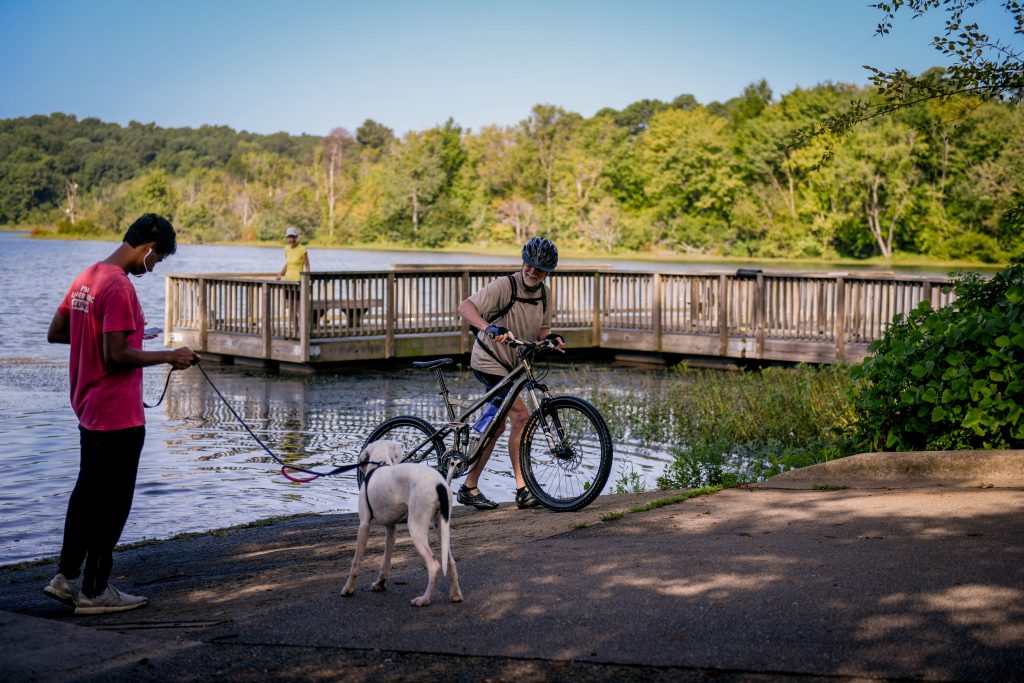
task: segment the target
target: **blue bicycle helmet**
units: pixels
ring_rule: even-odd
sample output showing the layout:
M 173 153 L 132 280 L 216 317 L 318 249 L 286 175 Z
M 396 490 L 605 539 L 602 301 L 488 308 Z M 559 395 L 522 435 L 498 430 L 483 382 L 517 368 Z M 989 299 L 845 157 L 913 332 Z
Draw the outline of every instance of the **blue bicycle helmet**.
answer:
M 558 261 L 558 252 L 557 248 L 553 242 L 547 238 L 541 237 L 533 237 L 524 246 L 522 250 L 522 256 L 523 262 L 532 267 L 548 273 L 552 272 L 556 269 Z

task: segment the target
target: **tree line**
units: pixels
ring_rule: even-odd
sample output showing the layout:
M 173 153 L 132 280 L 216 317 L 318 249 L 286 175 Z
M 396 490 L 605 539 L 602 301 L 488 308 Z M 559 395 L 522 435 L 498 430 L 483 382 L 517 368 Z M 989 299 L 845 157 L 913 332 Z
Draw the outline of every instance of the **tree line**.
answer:
M 149 210 L 168 215 L 186 241 L 278 240 L 290 224 L 321 245 L 394 244 L 427 247 L 516 244 L 541 233 L 569 248 L 610 253 L 661 251 L 696 255 L 758 257 L 891 257 L 898 254 L 1004 263 L 1024 256 L 1019 207 L 1024 196 L 1024 118 L 1015 103 L 966 97 L 932 99 L 868 121 L 841 135 L 801 136 L 824 120 L 881 96 L 871 88 L 831 83 L 795 89 L 777 98 L 763 80 L 727 102 L 703 104 L 685 93 L 670 102 L 643 99 L 620 110 L 605 108 L 588 118 L 555 105 L 539 104 L 519 124 L 466 130 L 454 121 L 399 136 L 382 123 L 368 119 L 353 132 L 338 127 L 324 136 L 240 133 L 223 126 L 171 129 L 133 122 L 126 126 L 61 114 L 0 120 L 0 225 L 55 227 L 58 232 L 117 236 L 136 215 Z M 940 81 L 947 76 L 936 68 L 920 77 Z

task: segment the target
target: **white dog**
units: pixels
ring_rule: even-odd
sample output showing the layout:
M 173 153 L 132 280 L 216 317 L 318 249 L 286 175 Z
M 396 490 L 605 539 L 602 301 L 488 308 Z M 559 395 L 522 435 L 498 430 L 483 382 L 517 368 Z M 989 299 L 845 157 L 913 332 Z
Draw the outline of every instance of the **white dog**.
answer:
M 373 591 L 383 591 L 389 576 L 397 523 L 407 516 L 409 533 L 414 546 L 424 561 L 429 576 L 425 593 L 410 602 L 415 606 L 428 606 L 433 594 L 439 571 L 450 576 L 450 597 L 453 602 L 461 602 L 463 598 L 459 584 L 456 565 L 450 549 L 450 515 L 452 507 L 452 495 L 449 483 L 433 468 L 420 464 L 402 463 L 402 447 L 397 442 L 382 440 L 368 444 L 359 457 L 360 470 L 363 474 L 359 500 L 359 524 L 356 547 L 349 578 L 342 591 L 342 597 L 353 595 L 372 519 L 384 525 L 386 531 L 384 555 L 377 580 L 370 586 Z M 427 535 L 432 519 L 441 537 L 441 563 L 434 559 Z

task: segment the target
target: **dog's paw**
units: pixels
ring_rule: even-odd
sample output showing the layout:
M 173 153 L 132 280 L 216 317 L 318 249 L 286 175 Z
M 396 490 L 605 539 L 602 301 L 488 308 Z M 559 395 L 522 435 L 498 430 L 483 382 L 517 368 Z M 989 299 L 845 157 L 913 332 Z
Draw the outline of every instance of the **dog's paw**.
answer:
M 346 585 L 341 592 L 341 597 L 350 597 L 354 595 L 355 591 L 354 586 L 350 586 Z
M 452 594 L 450 600 L 454 603 L 458 603 L 463 602 L 464 599 L 462 594 L 460 593 L 456 593 L 458 594 Z
M 386 591 L 386 581 L 375 581 L 371 586 L 371 590 L 375 592 L 382 592 Z
M 430 597 L 420 596 L 411 601 L 410 605 L 417 607 L 421 607 L 426 606 L 430 604 Z

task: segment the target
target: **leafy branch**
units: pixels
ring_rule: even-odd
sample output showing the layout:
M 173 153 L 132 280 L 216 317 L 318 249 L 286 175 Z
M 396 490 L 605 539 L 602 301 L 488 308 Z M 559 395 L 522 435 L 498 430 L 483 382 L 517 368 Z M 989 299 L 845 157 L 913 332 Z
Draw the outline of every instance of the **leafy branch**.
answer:
M 1006 99 L 1018 104 L 1024 96 L 1024 52 L 999 41 L 992 41 L 977 22 L 965 24 L 965 14 L 983 0 L 892 0 L 871 5 L 884 14 L 874 34 L 884 36 L 891 33 L 895 16 L 901 9 L 909 9 L 915 18 L 919 18 L 929 11 L 939 9 L 947 13 L 944 34 L 932 38 L 933 48 L 954 61 L 942 69 L 941 73 L 931 70 L 916 76 L 903 69 L 888 71 L 865 65 L 881 102 L 862 100 L 853 101 L 847 110 L 825 118 L 816 124 L 796 131 L 789 142 L 790 148 L 800 148 L 817 139 L 825 140 L 825 149 L 816 169 L 834 156 L 835 143 L 856 127 L 879 117 L 888 116 L 931 100 L 974 100 L 963 118 L 991 99 Z M 1004 0 L 1003 7 L 1013 18 L 1015 35 L 1024 35 L 1024 3 L 1020 0 Z

